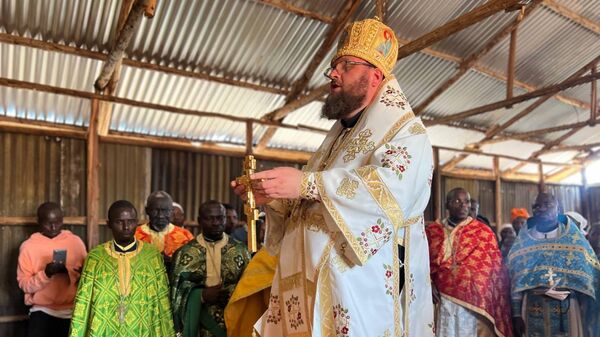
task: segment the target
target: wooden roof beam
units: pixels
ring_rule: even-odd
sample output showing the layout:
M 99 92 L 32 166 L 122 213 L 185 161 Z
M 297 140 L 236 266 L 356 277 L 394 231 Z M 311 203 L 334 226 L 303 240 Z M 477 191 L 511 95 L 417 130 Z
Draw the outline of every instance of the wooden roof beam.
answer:
M 99 102 L 98 123 L 98 134 L 104 136 L 108 134 L 112 118 L 113 104 L 109 102 Z M 114 49 L 116 45 L 117 39 L 121 34 L 134 4 L 135 0 L 124 0 L 121 4 L 118 19 L 112 44 L 112 48 Z M 122 63 L 122 58 L 117 61 L 113 72 L 104 91 L 110 95 L 115 95 L 121 75 Z
M 450 78 L 443 83 L 428 97 L 418 106 L 414 109 L 415 115 L 418 115 L 436 99 L 467 73 L 480 59 L 501 42 L 516 29 L 521 22 L 535 10 L 541 1 L 542 0 L 536 0 L 533 4 L 529 6 L 523 14 L 519 15 L 496 34 L 482 47 L 461 61 L 458 67 L 458 71 Z
M 559 4 L 553 0 L 544 0 L 544 6 L 555 12 L 560 15 L 565 17 L 596 34 L 600 34 L 600 24 L 593 21 L 584 17 L 563 5 Z
M 300 78 L 296 80 L 286 98 L 286 104 L 296 100 L 301 93 L 305 90 L 307 85 L 328 52 L 335 44 L 338 36 L 352 17 L 356 12 L 360 6 L 362 0 L 352 0 L 347 2 L 341 12 L 336 19 L 334 24 L 329 30 L 319 49 Z
M 105 136 L 99 136 L 100 142 L 142 146 L 157 148 L 177 149 L 189 151 L 216 154 L 220 155 L 224 154 L 243 157 L 246 152 L 246 147 L 241 145 L 223 145 L 211 142 L 200 142 L 174 138 L 150 136 L 131 133 L 112 132 Z M 4 117 L 0 119 L 0 131 L 5 132 L 20 133 L 45 136 L 71 138 L 85 140 L 88 134 L 88 130 L 82 127 L 62 126 L 47 122 L 23 120 Z M 273 149 L 268 149 L 263 151 L 255 151 L 255 155 L 259 158 L 269 160 L 284 160 L 305 163 L 313 153 L 300 151 Z
M 387 0 L 376 0 L 376 16 L 379 17 L 382 22 L 386 22 L 387 16 Z
M 281 0 L 254 0 L 255 2 L 280 9 L 284 11 L 292 13 L 300 16 L 305 17 L 319 21 L 328 24 L 334 24 L 334 18 L 326 15 L 311 11 L 305 9 L 291 4 Z
M 282 124 L 271 121 L 262 120 L 218 113 L 194 110 L 175 107 L 167 105 L 145 102 L 115 96 L 103 95 L 95 93 L 64 88 L 17 80 L 0 77 L 0 86 L 4 86 L 19 89 L 25 89 L 45 92 L 87 99 L 95 99 L 102 101 L 155 110 L 204 117 L 209 117 L 223 119 L 243 123 L 250 121 L 257 124 L 268 126 L 274 126 L 280 128 L 314 132 L 326 134 L 328 130 L 305 126 L 297 126 Z
M 104 64 L 100 74 L 94 84 L 95 87 L 98 92 L 102 92 L 107 86 L 109 82 L 117 64 L 121 62 L 125 54 L 125 50 L 129 44 L 133 36 L 133 35 L 140 25 L 142 16 L 146 13 L 150 3 L 150 0 L 137 0 L 134 4 L 129 13 L 121 31 L 119 31 L 117 40 L 114 46 L 108 55 L 108 57 Z M 122 10 L 126 10 L 124 7 Z
M 348 1 L 336 19 L 334 24 L 329 30 L 325 39 L 315 55 L 300 78 L 296 80 L 287 96 L 284 106 L 271 112 L 266 114 L 262 119 L 277 121 L 281 121 L 291 112 L 315 100 L 320 98 L 326 93 L 329 86 L 322 86 L 320 91 L 314 90 L 306 96 L 298 97 L 306 88 L 310 80 L 328 52 L 334 45 L 338 36 L 350 19 L 358 9 L 362 0 L 353 0 Z M 265 149 L 276 132 L 276 128 L 268 128 L 259 141 L 257 149 Z
M 600 73 L 596 73 L 569 80 L 540 89 L 536 91 L 521 95 L 508 100 L 504 100 L 478 107 L 459 113 L 448 116 L 435 119 L 426 123 L 426 125 L 430 125 L 445 124 L 451 122 L 465 119 L 477 115 L 503 108 L 549 94 L 554 94 L 572 87 L 591 82 L 600 78 Z
M 124 58 L 121 64 L 134 68 L 161 72 L 167 74 L 180 76 L 240 87 L 253 90 L 275 94 L 284 95 L 288 93 L 288 89 L 282 89 L 269 86 L 256 84 L 249 82 L 237 80 L 201 73 L 188 71 L 176 68 Z M 0 42 L 34 48 L 48 51 L 57 52 L 83 57 L 104 61 L 108 58 L 107 54 L 99 52 L 91 51 L 81 48 L 29 38 L 12 35 L 4 33 L 0 33 Z
M 482 141 L 487 141 L 502 132 L 522 118 L 529 114 L 555 95 L 549 94 L 542 97 L 532 104 L 514 116 L 506 122 L 494 128 L 492 128 L 486 133 L 486 137 Z M 600 55 L 570 76 L 567 80 L 577 78 L 584 74 L 600 60 Z
M 399 48 L 398 59 L 399 60 L 430 46 L 435 43 L 442 40 L 451 35 L 481 21 L 495 14 L 518 4 L 520 0 L 490 0 L 484 4 L 457 18 L 452 20 L 430 32 L 407 44 Z

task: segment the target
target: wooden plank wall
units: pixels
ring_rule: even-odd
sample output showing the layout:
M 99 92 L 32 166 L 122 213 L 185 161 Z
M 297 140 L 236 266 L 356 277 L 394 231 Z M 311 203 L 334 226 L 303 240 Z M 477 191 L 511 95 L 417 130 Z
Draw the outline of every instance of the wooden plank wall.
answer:
M 600 186 L 596 186 L 588 188 L 587 192 L 589 209 L 590 219 L 591 224 L 600 224 Z
M 164 189 L 186 208 L 186 218 L 189 223 L 196 221 L 198 207 L 204 200 L 213 199 L 233 204 L 241 214 L 241 201 L 229 190 L 229 182 L 241 173 L 242 158 L 124 145 L 100 143 L 100 203 L 99 207 L 101 224 L 105 218 L 108 206 L 115 200 L 126 199 L 134 203 L 138 209 L 141 218 L 145 218 L 144 207 L 146 197 L 153 190 Z M 34 217 L 37 206 L 46 201 L 59 201 L 68 217 L 85 217 L 86 193 L 85 142 L 81 140 L 7 133 L 0 133 L 0 199 L 0 217 Z M 7 271 L 0 276 L 0 317 L 25 315 L 27 310 L 23 303 L 23 296 L 16 284 L 16 263 L 20 244 L 38 228 L 33 224 L 5 224 L 0 226 L 0 270 Z M 464 187 L 480 201 L 482 214 L 494 221 L 494 182 L 442 177 L 443 201 L 446 192 L 455 187 Z M 537 192 L 537 184 L 503 182 L 503 218 L 508 221 L 511 207 L 530 207 Z M 575 186 L 546 185 L 548 189 L 556 193 L 568 209 L 581 210 L 581 189 Z M 3 323 L 0 319 L 0 336 L 25 336 L 26 323 L 22 321 Z M 590 189 L 590 206 L 597 222 L 600 209 L 600 187 Z M 259 170 L 285 165 L 299 167 L 299 165 L 272 161 L 258 161 Z M 85 240 L 86 231 L 83 225 L 66 224 L 65 228 L 71 230 Z M 106 225 L 100 225 L 100 242 L 110 239 L 110 233 Z M 424 218 L 431 222 L 435 213 L 430 199 Z

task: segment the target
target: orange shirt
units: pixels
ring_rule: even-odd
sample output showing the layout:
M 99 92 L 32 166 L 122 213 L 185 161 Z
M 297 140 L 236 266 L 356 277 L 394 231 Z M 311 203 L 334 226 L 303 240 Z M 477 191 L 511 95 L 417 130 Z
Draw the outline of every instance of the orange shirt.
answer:
M 46 307 L 54 310 L 72 309 L 80 275 L 79 271 L 84 263 L 87 253 L 84 243 L 79 237 L 67 230 L 62 230 L 60 234 L 51 239 L 39 233 L 35 233 L 28 239 L 21 244 L 18 260 L 17 279 L 19 286 L 25 293 L 25 305 Z M 45 273 L 45 268 L 48 263 L 52 262 L 54 249 L 62 249 L 67 250 L 66 268 L 69 274 L 56 274 L 49 278 Z
M 152 244 L 158 248 L 160 252 L 165 254 L 167 256 L 171 257 L 176 250 L 194 238 L 193 234 L 183 228 L 170 224 L 161 232 L 157 232 L 151 229 L 148 224 L 143 224 L 145 225 L 138 226 L 136 230 L 135 237 L 139 240 Z

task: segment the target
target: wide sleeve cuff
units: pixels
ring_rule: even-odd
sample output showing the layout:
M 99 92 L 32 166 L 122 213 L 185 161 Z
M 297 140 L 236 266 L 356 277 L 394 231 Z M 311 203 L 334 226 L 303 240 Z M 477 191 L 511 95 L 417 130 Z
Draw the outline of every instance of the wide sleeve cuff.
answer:
M 300 189 L 300 198 L 305 199 L 311 200 L 320 201 L 320 197 L 316 181 L 314 172 L 303 172 L 302 177 Z

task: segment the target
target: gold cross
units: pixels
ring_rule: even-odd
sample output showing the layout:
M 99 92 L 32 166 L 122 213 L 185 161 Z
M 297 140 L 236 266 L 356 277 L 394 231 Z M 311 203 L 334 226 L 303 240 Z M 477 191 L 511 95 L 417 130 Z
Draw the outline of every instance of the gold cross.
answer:
M 237 184 L 244 185 L 246 188 L 246 200 L 244 203 L 244 214 L 246 215 L 248 236 L 248 248 L 250 252 L 257 252 L 256 227 L 256 220 L 258 220 L 259 213 L 256 208 L 256 204 L 252 187 L 251 175 L 255 173 L 256 167 L 256 161 L 253 155 L 248 155 L 244 158 L 243 169 L 243 175 L 236 178 Z

